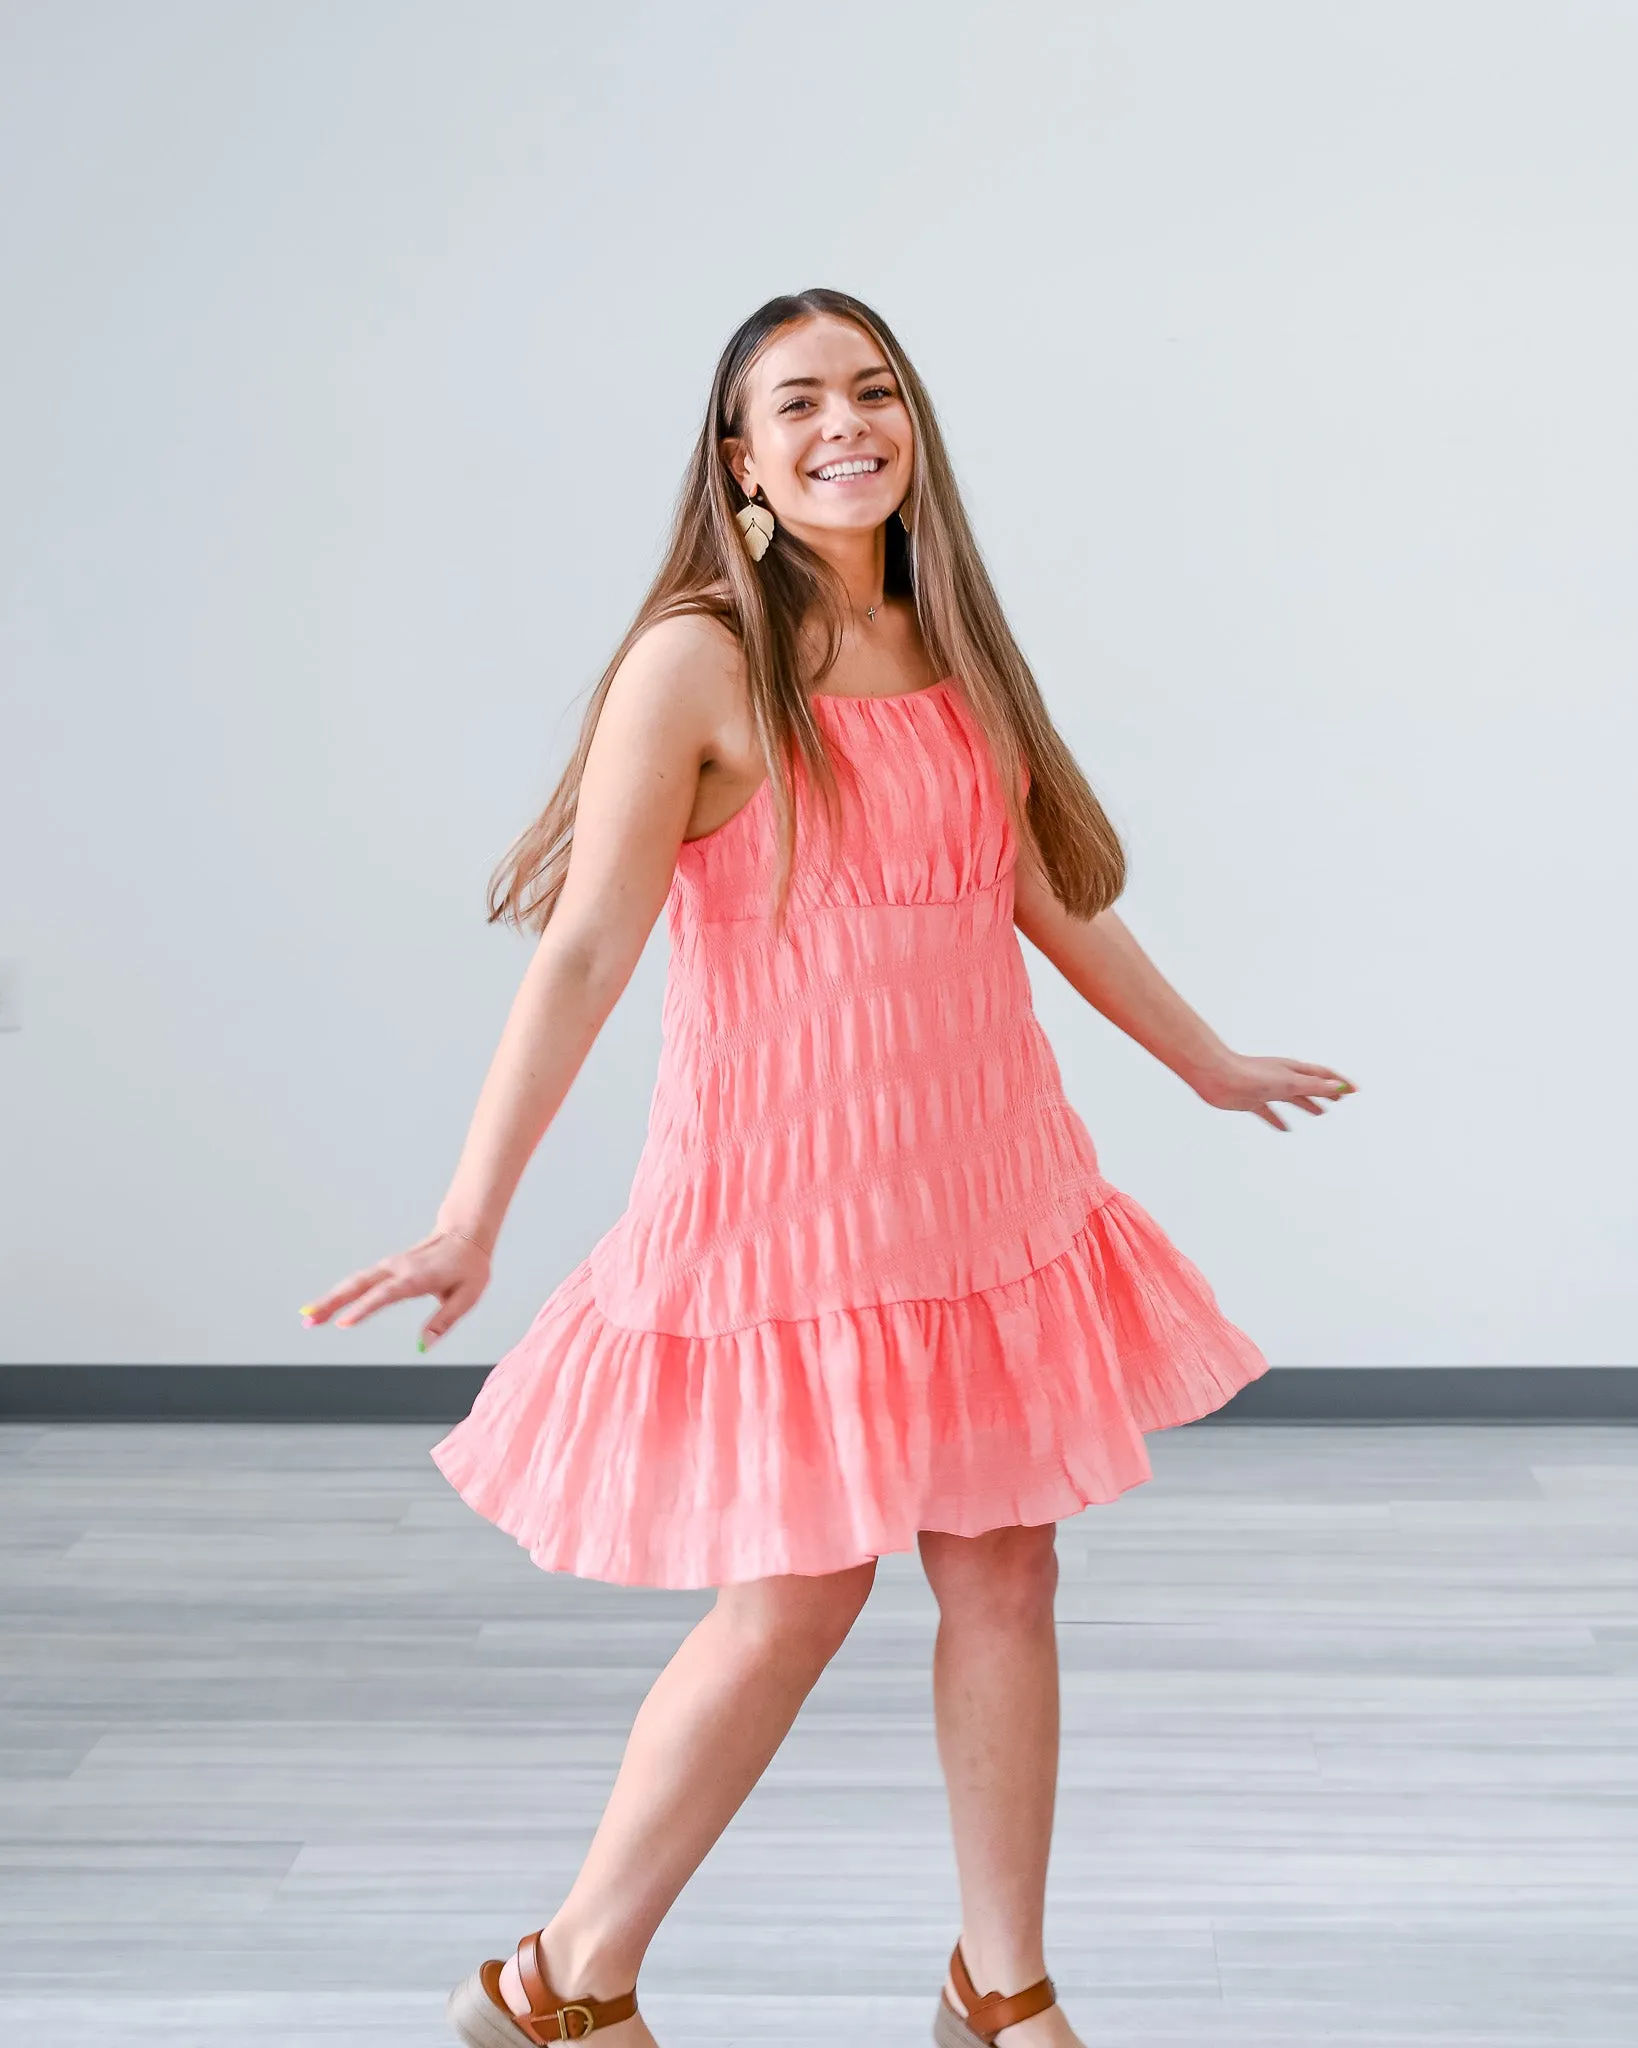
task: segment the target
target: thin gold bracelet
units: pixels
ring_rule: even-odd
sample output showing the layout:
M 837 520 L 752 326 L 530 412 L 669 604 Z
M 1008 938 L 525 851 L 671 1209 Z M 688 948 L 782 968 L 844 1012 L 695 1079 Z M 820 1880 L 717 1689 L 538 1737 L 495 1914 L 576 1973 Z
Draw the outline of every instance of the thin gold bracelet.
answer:
M 481 1251 L 492 1261 L 493 1255 L 492 1249 L 484 1245 L 478 1240 L 463 1232 L 450 1226 L 445 1226 L 444 1234 L 454 1235 L 472 1244 Z

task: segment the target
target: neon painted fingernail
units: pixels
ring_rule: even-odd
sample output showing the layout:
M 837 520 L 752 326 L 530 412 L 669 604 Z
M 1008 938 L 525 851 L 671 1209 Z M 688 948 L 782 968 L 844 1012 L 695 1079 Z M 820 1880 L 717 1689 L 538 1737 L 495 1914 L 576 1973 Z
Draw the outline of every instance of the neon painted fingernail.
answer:
M 417 1351 L 423 1354 L 427 1348 L 424 1339 L 417 1338 Z

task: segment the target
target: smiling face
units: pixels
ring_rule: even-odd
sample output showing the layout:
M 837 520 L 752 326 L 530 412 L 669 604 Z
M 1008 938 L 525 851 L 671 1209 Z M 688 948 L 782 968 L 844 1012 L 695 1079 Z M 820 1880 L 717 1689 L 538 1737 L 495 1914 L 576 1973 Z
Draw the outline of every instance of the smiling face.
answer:
M 748 497 L 759 488 L 778 522 L 803 537 L 880 528 L 907 497 L 913 472 L 914 436 L 899 386 L 878 345 L 858 326 L 830 315 L 818 315 L 776 334 L 750 368 L 741 409 L 741 436 L 724 443 L 724 455 Z

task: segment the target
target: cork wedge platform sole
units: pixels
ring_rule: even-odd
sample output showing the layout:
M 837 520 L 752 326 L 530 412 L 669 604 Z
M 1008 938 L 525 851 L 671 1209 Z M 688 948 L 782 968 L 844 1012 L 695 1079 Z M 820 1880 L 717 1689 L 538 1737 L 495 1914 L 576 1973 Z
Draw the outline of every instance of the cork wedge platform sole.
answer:
M 516 1951 L 520 1980 L 531 2007 L 528 2017 L 513 2015 L 500 1990 L 503 1962 L 489 1959 L 450 1993 L 445 2013 L 457 2038 L 469 2048 L 542 2048 L 545 2043 L 579 2040 L 637 2015 L 636 1989 L 609 2001 L 588 1997 L 568 2000 L 554 1990 L 545 1975 L 540 1932 L 525 1937 Z
M 933 2039 L 937 2048 L 987 2048 L 983 2037 L 973 2032 L 953 2010 L 942 1996 L 933 2022 Z
M 992 2048 L 1000 2031 L 1041 2013 L 1056 2004 L 1056 1992 L 1049 1976 L 1015 1994 L 976 1993 L 958 1941 L 951 1958 L 950 1977 L 962 2009 L 952 2006 L 947 1992 L 941 1992 L 932 2028 L 936 2048 Z

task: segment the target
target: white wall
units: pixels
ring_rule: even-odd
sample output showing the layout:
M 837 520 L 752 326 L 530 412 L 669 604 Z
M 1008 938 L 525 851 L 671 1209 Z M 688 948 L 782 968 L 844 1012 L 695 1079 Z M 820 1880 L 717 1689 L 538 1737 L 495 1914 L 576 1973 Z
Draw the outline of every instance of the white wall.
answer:
M 14 2 L 1 17 L 0 646 L 5 685 L 0 959 L 23 963 L 24 1029 L 0 1038 L 6 1358 L 27 1361 L 413 1360 L 413 1310 L 343 1333 L 303 1333 L 297 1303 L 428 1227 L 527 947 L 482 922 L 488 868 L 547 792 L 580 705 L 650 573 L 716 352 L 736 320 L 772 291 L 833 282 L 879 305 L 930 379 L 998 582 L 1053 708 L 1129 839 L 1134 877 L 1123 910 L 1170 976 L 1241 1048 L 1325 1060 L 1358 1078 L 1360 1098 L 1288 1135 L 1204 1108 L 1033 961 L 1042 1013 L 1110 1174 L 1153 1210 L 1279 1364 L 1607 1363 L 1636 1359 L 1631 1079 L 1638 165 L 1631 114 L 1638 8 L 1487 1 L 831 5 L 818 9 L 302 0 L 255 6 Z M 525 1181 L 489 1298 L 437 1355 L 492 1360 L 624 1204 L 655 1072 L 663 928 Z

